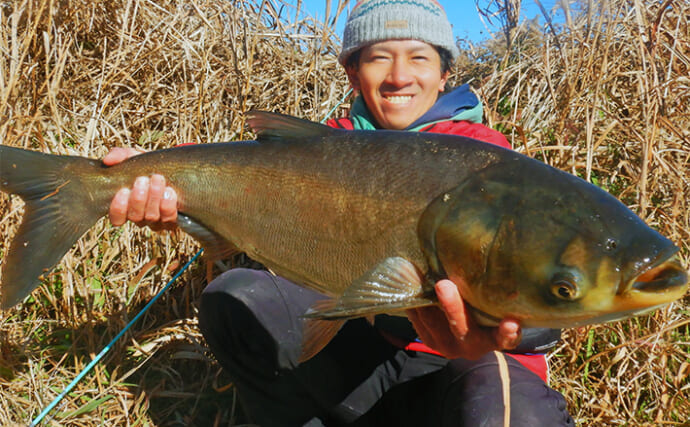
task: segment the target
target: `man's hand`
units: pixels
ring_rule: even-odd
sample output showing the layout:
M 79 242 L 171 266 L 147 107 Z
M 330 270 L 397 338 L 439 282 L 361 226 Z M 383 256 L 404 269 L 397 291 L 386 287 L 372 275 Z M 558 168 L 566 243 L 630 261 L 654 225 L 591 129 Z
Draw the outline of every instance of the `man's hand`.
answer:
M 124 188 L 118 191 L 111 202 L 109 212 L 109 219 L 113 225 L 119 226 L 130 220 L 141 226 L 147 225 L 155 230 L 176 228 L 177 210 L 177 196 L 173 188 L 166 185 L 166 179 L 161 175 L 154 174 L 149 177 L 137 177 L 132 188 Z M 103 159 L 103 163 L 109 167 L 141 153 L 131 148 L 113 148 Z
M 440 305 L 408 310 L 407 314 L 420 338 L 426 345 L 439 352 L 449 359 L 460 358 L 476 360 L 488 352 L 515 348 L 519 344 L 521 337 L 521 330 L 518 322 L 510 319 L 504 319 L 498 327 L 492 328 L 481 327 L 475 323 L 471 315 L 467 310 L 456 285 L 449 280 L 441 280 L 436 284 L 435 289 Z

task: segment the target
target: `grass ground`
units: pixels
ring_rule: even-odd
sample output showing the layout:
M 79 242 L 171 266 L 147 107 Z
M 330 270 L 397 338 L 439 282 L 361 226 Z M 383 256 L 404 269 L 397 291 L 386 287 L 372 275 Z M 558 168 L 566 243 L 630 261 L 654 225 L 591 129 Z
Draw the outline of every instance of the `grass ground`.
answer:
M 348 88 L 335 59 L 339 44 L 331 26 L 303 17 L 285 3 L 276 9 L 270 2 L 209 0 L 187 2 L 19 0 L 0 4 L 0 143 L 50 152 L 101 157 L 113 146 L 130 146 L 150 150 L 190 142 L 209 142 L 248 138 L 242 113 L 252 108 L 278 111 L 319 121 Z M 518 150 L 579 175 L 612 192 L 681 247 L 686 266 L 690 257 L 690 7 L 683 1 L 650 2 L 611 0 L 579 3 L 584 10 L 567 10 L 568 21 L 550 28 L 518 27 L 511 34 L 510 51 L 502 39 L 467 48 L 454 76 L 456 83 L 469 80 L 485 103 L 487 123 L 507 134 Z M 87 234 L 25 304 L 0 314 L 0 425 L 27 425 L 77 374 L 197 250 L 196 242 L 178 233 L 157 233 L 133 227 L 113 228 L 103 220 Z M 52 412 L 46 425 L 101 426 L 235 425 L 242 422 L 234 389 L 208 351 L 196 325 L 196 300 L 206 283 L 208 266 L 202 261 L 189 270 Z M 602 326 L 568 330 L 561 346 L 551 355 L 553 386 L 564 394 L 578 425 L 685 425 L 690 416 L 690 299 L 686 298 L 649 316 Z M 0 260 L 21 217 L 21 201 L 0 194 Z

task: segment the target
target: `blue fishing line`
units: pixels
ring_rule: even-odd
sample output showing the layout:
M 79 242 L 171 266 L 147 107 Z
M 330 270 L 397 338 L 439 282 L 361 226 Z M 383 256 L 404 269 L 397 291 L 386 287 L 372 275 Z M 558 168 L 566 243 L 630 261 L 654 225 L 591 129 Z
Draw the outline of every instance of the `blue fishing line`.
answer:
M 100 352 L 75 378 L 33 421 L 30 426 L 33 427 L 37 426 L 43 419 L 76 385 L 106 354 L 111 348 L 125 333 L 156 301 L 173 283 L 202 253 L 204 249 L 200 249 L 175 275 L 146 305 Z
M 33 427 L 37 426 L 54 407 L 69 393 L 90 370 L 109 352 L 111 348 L 124 334 L 155 302 L 172 284 L 202 253 L 204 249 L 200 249 L 178 272 L 146 305 L 101 351 L 74 379 L 32 422 L 29 426 Z M 325 122 L 345 100 L 351 94 L 354 89 L 350 88 L 336 105 L 329 111 L 321 122 Z
M 352 92 L 354 88 L 349 88 L 349 89 L 344 95 L 341 99 L 326 115 L 321 121 L 321 123 L 325 122 L 335 111 L 345 100 Z

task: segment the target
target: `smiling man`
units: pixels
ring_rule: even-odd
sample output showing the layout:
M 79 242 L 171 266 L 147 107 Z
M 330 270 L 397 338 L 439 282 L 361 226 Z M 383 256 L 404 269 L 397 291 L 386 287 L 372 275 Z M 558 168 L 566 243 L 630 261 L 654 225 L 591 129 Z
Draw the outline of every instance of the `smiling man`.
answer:
M 263 426 L 333 425 L 380 426 L 506 426 L 573 426 L 562 396 L 547 386 L 547 367 L 543 352 L 553 347 L 561 334 L 556 330 L 526 330 L 522 335 L 517 322 L 505 318 L 497 328 L 479 328 L 468 313 L 455 284 L 443 279 L 435 285 L 440 305 L 408 311 L 408 318 L 379 315 L 372 324 L 362 319 L 347 322 L 330 344 L 306 363 L 298 363 L 302 350 L 302 315 L 322 296 L 262 270 L 233 269 L 217 277 L 203 292 L 199 312 L 200 328 L 216 358 L 232 377 L 249 420 Z M 433 0 L 361 0 L 354 6 L 346 24 L 342 51 L 339 58 L 357 95 L 349 117 L 328 121 L 329 126 L 347 129 L 386 129 L 460 134 L 510 149 L 505 136 L 481 124 L 482 106 L 466 84 L 450 91 L 446 85 L 452 63 L 458 54 L 450 25 L 441 6 Z M 175 222 L 176 195 L 161 176 L 139 178 L 132 188 L 120 191 L 111 204 L 110 217 L 114 225 L 130 220 L 165 226 Z M 116 149 L 103 160 L 110 165 L 135 153 Z M 513 349 L 513 356 L 495 350 Z
M 449 71 L 443 68 L 441 58 L 437 49 L 425 42 L 414 40 L 389 40 L 375 43 L 364 47 L 346 64 L 346 70 L 353 88 L 358 91 L 379 128 L 403 130 L 429 110 L 436 102 L 439 93 L 444 90 Z

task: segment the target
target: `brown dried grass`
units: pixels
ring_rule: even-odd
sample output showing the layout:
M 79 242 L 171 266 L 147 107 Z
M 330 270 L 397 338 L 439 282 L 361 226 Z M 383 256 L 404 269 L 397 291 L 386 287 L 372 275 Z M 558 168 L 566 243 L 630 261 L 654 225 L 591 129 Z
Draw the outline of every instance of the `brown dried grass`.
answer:
M 246 139 L 242 113 L 254 107 L 319 120 L 346 91 L 347 82 L 335 59 L 339 44 L 331 26 L 303 17 L 287 4 L 276 10 L 269 2 L 212 0 L 190 2 L 25 0 L 0 4 L 0 143 L 51 152 L 102 157 L 110 147 L 126 145 L 149 150 L 183 143 Z M 637 1 L 610 0 L 592 5 L 594 14 L 571 13 L 572 19 L 554 33 L 533 28 L 517 28 L 509 53 L 496 41 L 488 62 L 469 61 L 454 78 L 477 73 L 475 85 L 486 105 L 488 123 L 506 132 L 519 150 L 590 179 L 619 196 L 645 219 L 681 245 L 686 263 L 690 254 L 690 102 L 690 5 L 679 0 L 647 5 Z M 195 242 L 179 234 L 159 234 L 135 227 L 113 228 L 102 220 L 77 245 L 28 303 L 0 315 L 0 425 L 24 425 L 37 415 L 119 331 L 197 249 Z M 195 300 L 205 285 L 205 265 L 199 264 L 183 277 L 51 414 L 51 425 L 233 425 L 238 421 L 233 389 L 212 359 L 196 326 Z M 563 392 L 579 425 L 679 425 L 690 418 L 690 324 L 687 299 L 653 315 L 615 324 L 568 331 L 562 346 L 552 355 L 553 386 Z M 0 194 L 0 259 L 21 216 L 21 201 Z

